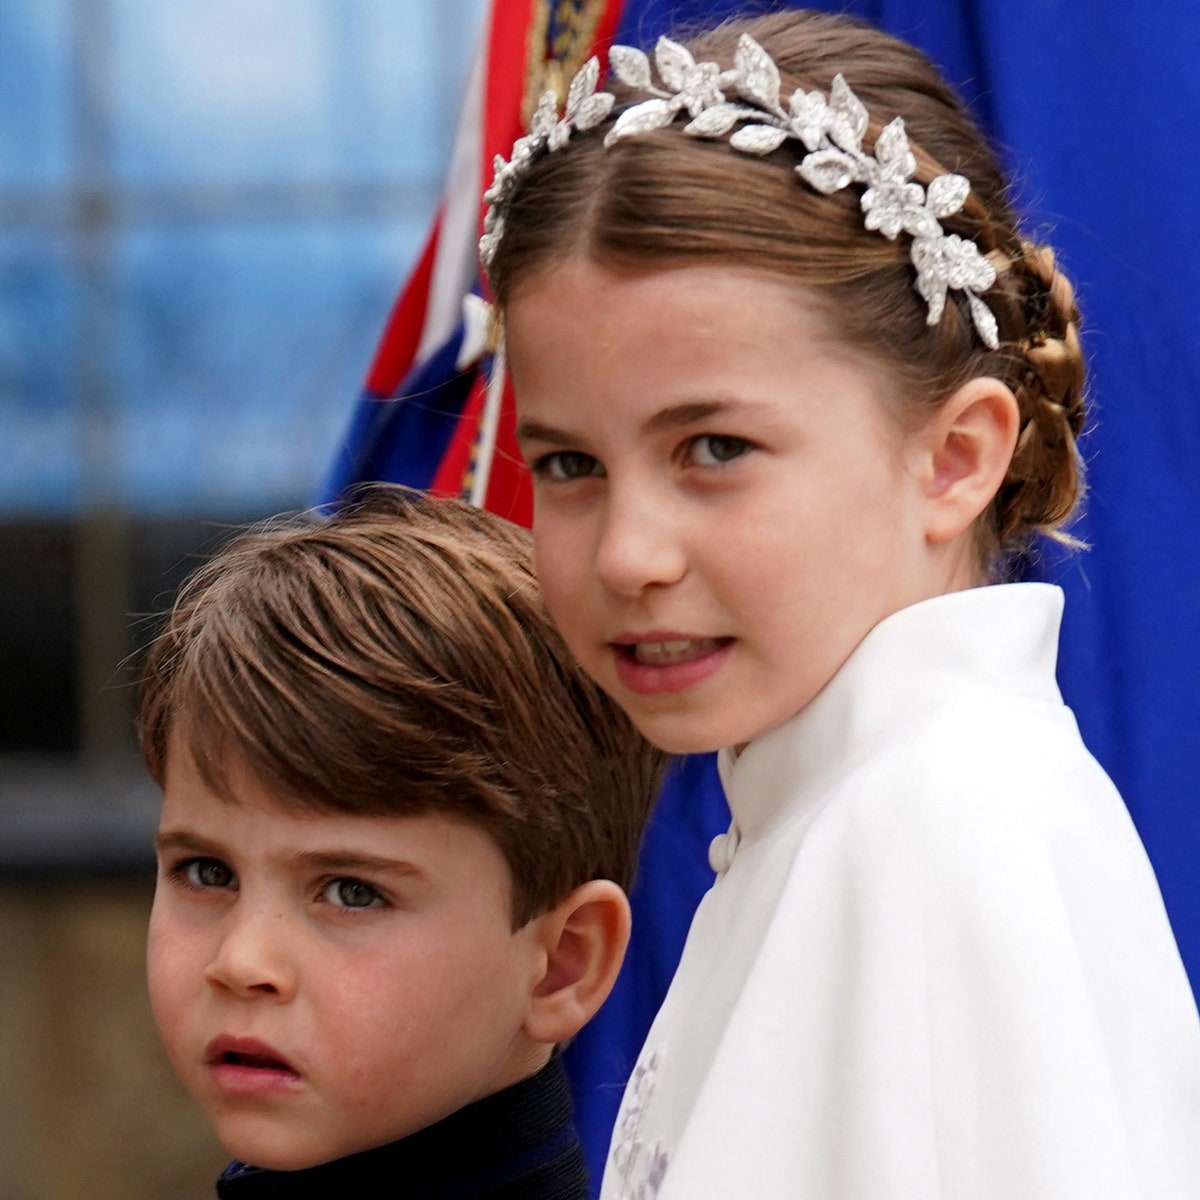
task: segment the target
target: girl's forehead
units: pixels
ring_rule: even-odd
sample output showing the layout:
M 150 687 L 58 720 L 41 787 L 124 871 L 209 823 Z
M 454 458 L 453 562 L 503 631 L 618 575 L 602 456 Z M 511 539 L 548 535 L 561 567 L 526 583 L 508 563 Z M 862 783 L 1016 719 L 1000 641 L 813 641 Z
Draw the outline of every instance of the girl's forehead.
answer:
M 814 320 L 822 319 L 824 308 L 817 293 L 785 275 L 715 256 L 700 258 L 661 258 L 644 265 L 602 262 L 586 254 L 576 254 L 549 264 L 523 281 L 508 303 L 506 317 L 523 307 L 529 299 L 552 291 L 560 301 L 569 297 L 584 306 L 597 307 L 615 296 L 628 302 L 642 296 L 656 298 L 668 296 L 701 312 L 739 293 L 787 296 L 792 304 L 809 310 Z
M 514 381 L 518 414 L 522 421 L 539 420 L 539 414 L 573 408 L 579 402 L 628 404 L 639 396 L 652 407 L 673 408 L 686 405 L 756 403 L 776 398 L 786 383 L 789 393 L 798 378 L 808 379 L 814 390 L 831 387 L 848 372 L 861 372 L 886 392 L 886 380 L 877 362 L 835 336 L 817 294 L 770 273 L 717 262 L 695 262 L 639 271 L 617 270 L 578 258 L 532 277 L 510 303 L 505 315 L 507 354 Z

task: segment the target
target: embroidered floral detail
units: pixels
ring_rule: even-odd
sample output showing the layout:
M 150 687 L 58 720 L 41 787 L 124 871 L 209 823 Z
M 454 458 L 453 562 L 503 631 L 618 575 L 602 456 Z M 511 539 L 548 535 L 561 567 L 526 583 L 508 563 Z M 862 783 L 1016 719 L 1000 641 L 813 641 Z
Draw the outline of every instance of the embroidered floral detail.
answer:
M 669 1156 L 661 1139 L 650 1143 L 642 1137 L 642 1125 L 657 1082 L 657 1075 L 665 1049 L 657 1046 L 648 1056 L 644 1052 L 632 1075 L 623 1100 L 610 1154 L 610 1168 L 618 1181 L 617 1200 L 654 1200 L 660 1190 L 669 1162 Z
M 684 109 L 691 119 L 682 132 L 695 137 L 728 139 L 733 150 L 759 156 L 772 153 L 789 140 L 799 141 L 808 152 L 794 169 L 808 185 L 826 196 L 854 184 L 866 185 L 861 200 L 865 227 L 894 241 L 902 232 L 913 239 L 909 255 L 916 272 L 916 289 L 927 304 L 927 324 L 939 323 L 949 290 L 964 292 L 979 338 L 992 350 L 999 346 L 997 319 L 980 297 L 996 280 L 995 270 L 974 242 L 944 232 L 940 220 L 961 211 L 971 190 L 968 179 L 947 173 L 932 179 L 927 188 L 913 181 L 917 167 L 901 116 L 882 129 L 871 156 L 861 146 L 870 121 L 868 111 L 840 74 L 834 78 L 828 99 L 819 91 L 795 90 L 784 107 L 778 66 L 758 43 L 743 33 L 736 50 L 733 69 L 723 71 L 713 62 L 697 63 L 687 48 L 664 36 L 656 45 L 653 70 L 648 55 L 633 47 L 613 46 L 609 58 L 614 73 L 623 84 L 652 96 L 622 112 L 604 138 L 605 147 L 671 125 Z M 574 132 L 591 129 L 608 117 L 614 97 L 596 92 L 600 67 L 593 57 L 575 77 L 561 121 L 553 92 L 544 95 L 529 134 L 515 144 L 511 160 L 496 159 L 496 179 L 484 198 L 489 205 L 479 251 L 485 270 L 490 266 L 503 231 L 503 208 L 532 157 L 561 148 Z M 653 83 L 655 69 L 662 86 Z

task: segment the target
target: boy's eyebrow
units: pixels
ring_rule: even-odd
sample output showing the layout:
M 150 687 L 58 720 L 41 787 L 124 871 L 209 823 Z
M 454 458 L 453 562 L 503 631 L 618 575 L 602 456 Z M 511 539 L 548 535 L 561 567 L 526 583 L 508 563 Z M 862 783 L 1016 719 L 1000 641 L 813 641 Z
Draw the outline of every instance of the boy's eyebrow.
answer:
M 332 871 L 382 871 L 408 876 L 420 876 L 424 873 L 414 864 L 404 860 L 371 855 L 349 850 L 314 850 L 297 852 L 290 858 L 294 865 L 307 868 Z
M 296 852 L 289 859 L 294 866 L 311 869 L 335 871 L 382 871 L 405 876 L 420 876 L 424 874 L 418 866 L 405 860 L 372 855 L 350 850 L 313 850 Z M 159 833 L 154 841 L 158 852 L 181 851 L 203 856 L 220 857 L 227 852 L 221 845 L 186 830 L 172 830 Z
M 160 854 L 166 851 L 179 850 L 216 857 L 224 852 L 221 846 L 187 830 L 159 831 L 155 839 L 155 848 Z
M 700 401 L 692 401 L 670 406 L 657 412 L 647 419 L 643 427 L 646 432 L 657 432 L 666 429 L 684 427 L 743 406 L 736 400 L 715 399 Z M 525 420 L 518 423 L 516 434 L 517 438 L 565 446 L 570 445 L 576 438 L 564 431 L 534 420 Z

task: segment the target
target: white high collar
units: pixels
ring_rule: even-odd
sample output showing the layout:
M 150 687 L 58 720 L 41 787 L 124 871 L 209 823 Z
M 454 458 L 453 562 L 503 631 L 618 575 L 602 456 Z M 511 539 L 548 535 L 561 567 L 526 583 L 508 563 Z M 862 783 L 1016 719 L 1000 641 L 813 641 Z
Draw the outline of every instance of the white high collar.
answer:
M 983 689 L 995 695 L 1062 704 L 1055 674 L 1063 595 L 1059 587 L 1038 582 L 987 586 L 944 594 L 915 604 L 886 617 L 870 631 L 823 690 L 802 711 L 749 744 L 736 757 L 728 748 L 719 754 L 719 771 L 739 835 L 755 837 L 766 832 L 785 805 L 793 815 L 806 799 L 818 797 L 834 781 L 936 707 L 953 704 L 963 693 Z

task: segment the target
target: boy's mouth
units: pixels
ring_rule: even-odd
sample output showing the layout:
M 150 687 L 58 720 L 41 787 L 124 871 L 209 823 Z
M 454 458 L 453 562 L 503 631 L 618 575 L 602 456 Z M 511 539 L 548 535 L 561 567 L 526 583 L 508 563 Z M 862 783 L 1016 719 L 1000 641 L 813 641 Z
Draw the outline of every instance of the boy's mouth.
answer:
M 226 1067 L 247 1072 L 268 1072 L 278 1075 L 287 1075 L 297 1079 L 299 1074 L 288 1061 L 271 1046 L 254 1038 L 234 1038 L 222 1033 L 222 1037 L 213 1038 L 204 1051 L 205 1067 Z

